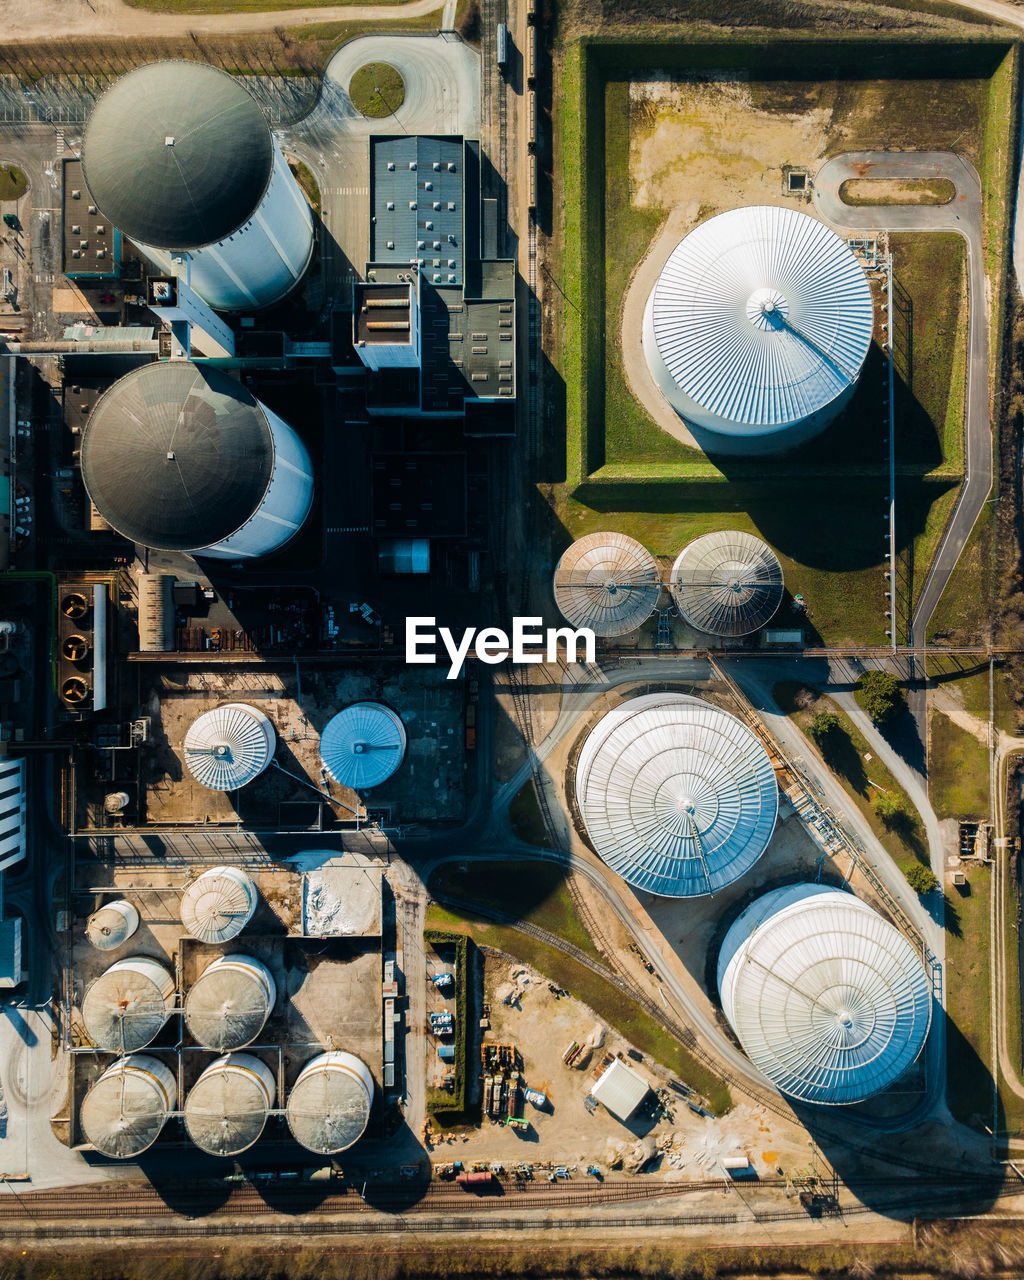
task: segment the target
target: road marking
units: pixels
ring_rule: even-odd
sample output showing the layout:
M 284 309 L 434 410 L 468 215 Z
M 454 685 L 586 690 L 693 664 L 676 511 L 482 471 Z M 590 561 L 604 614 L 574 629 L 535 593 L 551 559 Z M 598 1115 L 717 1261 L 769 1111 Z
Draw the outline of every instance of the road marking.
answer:
M 347 196 L 369 196 L 369 186 L 365 187 L 346 187 L 332 188 L 328 189 L 328 194 Z

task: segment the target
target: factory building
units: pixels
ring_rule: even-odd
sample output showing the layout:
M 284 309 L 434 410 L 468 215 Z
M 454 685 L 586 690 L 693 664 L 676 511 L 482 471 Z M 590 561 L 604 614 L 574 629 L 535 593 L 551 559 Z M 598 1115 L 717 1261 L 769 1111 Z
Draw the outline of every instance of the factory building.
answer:
M 243 869 L 230 866 L 213 867 L 200 874 L 186 889 L 182 896 L 180 909 L 182 923 L 190 935 L 198 940 L 209 944 L 222 943 L 237 937 L 253 917 L 258 901 L 258 892 L 254 883 Z
M 163 1028 L 175 1007 L 175 982 L 173 976 L 162 964 L 148 956 L 137 955 L 123 958 L 114 963 L 88 987 L 82 1005 L 82 1020 L 89 1039 L 99 1048 L 120 1053 L 130 1053 L 148 1046 Z
M 737 531 L 719 531 L 702 536 L 686 546 L 673 564 L 670 583 L 671 593 L 682 617 L 698 631 L 727 638 L 738 638 L 753 633 L 768 623 L 777 611 L 782 601 L 784 590 L 782 569 L 777 556 L 765 543 L 749 534 Z
M 624 1123 L 630 1119 L 651 1092 L 648 1084 L 633 1068 L 617 1057 L 600 1076 L 590 1091 L 593 1098 L 604 1106 L 611 1114 Z
M 301 528 L 313 499 L 313 474 L 308 452 L 291 427 L 225 373 L 181 361 L 144 365 L 121 378 L 98 399 L 81 438 L 81 470 L 88 496 L 109 525 L 130 541 L 156 549 L 220 559 L 240 560 L 267 555 L 282 548 Z
M 576 764 L 576 797 L 589 840 L 605 863 L 634 887 L 667 897 L 693 897 L 712 894 L 737 880 L 754 866 L 771 841 L 778 810 L 778 789 L 771 760 L 757 736 L 737 718 L 703 700 L 669 691 L 632 698 L 603 715 L 585 739 Z
M 689 428 L 700 447 L 713 454 L 760 455 L 792 449 L 821 432 L 850 401 L 872 339 L 873 310 L 870 286 L 853 252 L 839 236 L 818 220 L 792 208 L 756 206 L 727 211 L 700 224 L 673 249 L 648 299 L 643 324 L 643 348 L 655 383 Z
M 177 1087 L 174 1075 L 165 1063 L 150 1055 L 132 1054 L 113 1063 L 100 1077 L 87 1094 L 80 1108 L 80 1123 L 84 1138 L 100 1153 L 115 1159 L 129 1159 L 140 1155 L 153 1145 L 177 1103 Z
M 114 280 L 120 275 L 122 259 L 122 239 L 120 230 L 100 211 L 85 183 L 82 162 L 78 157 L 66 157 L 62 162 L 63 272 L 69 279 L 89 281 Z
M 206 968 L 187 993 L 184 1004 L 184 1019 L 189 1032 L 199 1044 L 223 1053 L 248 1046 L 258 1037 L 273 1010 L 277 997 L 277 987 L 270 970 L 259 959 L 243 954 L 228 954 L 216 958 Z
M 289 1094 L 286 1110 L 287 1123 L 295 1140 L 308 1150 L 325 1155 L 337 1154 L 351 1147 L 363 1134 L 368 1123 L 374 1092 L 373 1078 L 365 1063 L 351 1053 L 334 1050 L 315 1057 L 302 1069 Z
M 555 569 L 553 587 L 555 602 L 563 617 L 575 627 L 586 627 L 605 638 L 620 636 L 635 630 L 645 622 L 657 606 L 662 586 L 657 560 L 642 545 L 626 535 L 612 532 L 598 532 L 579 538 L 564 552 Z
M 733 922 L 724 939 L 718 961 L 718 985 L 723 1009 L 750 1060 L 780 1091 L 803 1102 L 831 1105 L 859 1103 L 895 1083 L 920 1055 L 928 1033 L 932 1007 L 931 981 L 918 950 L 889 922 L 851 893 L 815 884 L 796 884 L 777 889 L 758 898 Z
M 356 790 L 368 789 L 381 784 L 395 773 L 403 761 L 407 744 L 407 734 L 401 718 L 389 708 L 379 703 L 363 702 L 351 705 L 335 715 L 325 727 L 321 736 L 320 755 L 325 771 L 338 784 Z
M 185 1100 L 184 1119 L 187 1134 L 199 1148 L 210 1155 L 226 1157 L 237 1156 L 253 1145 L 261 1136 L 276 1095 L 274 1075 L 264 1062 L 252 1054 L 231 1053 L 217 1059 L 204 1069 Z
M 276 747 L 276 734 L 272 723 L 263 712 L 246 704 L 228 703 L 212 709 L 198 717 L 187 730 L 183 746 L 184 759 L 189 771 L 198 783 L 217 791 L 235 791 L 255 780 L 269 765 Z
M 314 234 L 311 211 L 258 105 L 242 84 L 223 71 L 202 63 L 177 61 L 148 64 L 120 78 L 96 101 L 86 125 L 81 149 L 85 183 L 99 214 L 133 242 L 161 273 L 181 276 L 208 306 L 227 311 L 260 309 L 278 301 L 299 282 L 313 254 Z

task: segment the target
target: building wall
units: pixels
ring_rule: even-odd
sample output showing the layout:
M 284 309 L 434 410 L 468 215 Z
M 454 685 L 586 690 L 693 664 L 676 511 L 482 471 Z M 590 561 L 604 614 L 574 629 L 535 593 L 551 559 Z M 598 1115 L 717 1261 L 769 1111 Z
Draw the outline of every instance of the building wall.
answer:
M 20 862 L 26 855 L 26 815 L 24 759 L 5 757 L 0 759 L 0 871 Z

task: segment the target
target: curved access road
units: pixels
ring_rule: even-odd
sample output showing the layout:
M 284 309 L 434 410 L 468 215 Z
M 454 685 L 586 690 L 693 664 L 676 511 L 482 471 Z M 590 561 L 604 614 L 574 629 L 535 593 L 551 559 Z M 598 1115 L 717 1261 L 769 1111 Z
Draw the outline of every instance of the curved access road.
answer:
M 965 479 L 913 611 L 910 644 L 926 642 L 929 622 L 990 492 L 993 474 L 993 456 L 989 402 L 989 342 L 984 263 L 982 248 L 982 195 L 979 175 L 971 164 L 951 152 L 891 152 L 870 151 L 846 153 L 827 161 L 814 178 L 813 204 L 820 217 L 848 234 L 872 231 L 955 232 L 965 239 L 968 271 L 968 350 L 965 407 Z M 951 203 L 935 206 L 847 206 L 838 193 L 843 182 L 854 179 L 949 179 L 957 191 Z

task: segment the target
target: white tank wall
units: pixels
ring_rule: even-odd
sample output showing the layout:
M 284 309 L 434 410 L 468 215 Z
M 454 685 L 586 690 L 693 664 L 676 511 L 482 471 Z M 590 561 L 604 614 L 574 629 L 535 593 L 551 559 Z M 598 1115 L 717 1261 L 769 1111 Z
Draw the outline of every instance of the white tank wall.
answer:
M 193 992 L 207 975 L 222 970 L 240 972 L 253 979 L 262 987 L 265 994 L 268 1019 L 273 1009 L 277 999 L 276 983 L 268 967 L 256 958 L 243 954 L 229 954 L 218 957 L 207 967 L 193 985 Z
M 241 1076 L 255 1080 L 261 1091 L 267 1109 L 273 1106 L 276 1093 L 276 1083 L 273 1073 L 265 1063 L 254 1055 L 241 1052 L 234 1052 L 218 1058 L 206 1068 L 196 1080 L 196 1084 L 209 1078 L 223 1075 L 228 1077 Z
M 175 994 L 175 981 L 173 976 L 163 964 L 148 956 L 129 956 L 115 961 L 96 981 L 95 986 L 111 975 L 130 972 L 141 974 L 152 982 L 157 989 L 168 1014 L 173 1009 Z
M 139 927 L 140 917 L 137 908 L 131 903 L 125 900 L 118 900 L 106 904 L 91 916 L 87 926 L 87 935 L 93 946 L 100 950 L 113 949 L 123 944 L 131 938 Z M 104 916 L 103 922 L 110 930 L 112 938 L 93 937 L 93 921 L 105 913 L 111 913 Z
M 156 1100 L 168 1111 L 174 1110 L 177 1102 L 177 1086 L 174 1073 L 165 1062 L 150 1055 L 136 1053 L 114 1063 L 104 1071 L 97 1082 L 121 1076 L 142 1076 L 153 1087 Z
M 281 417 L 265 406 L 259 404 L 271 428 L 274 444 L 273 470 L 269 486 L 259 507 L 249 520 L 222 542 L 196 553 L 201 556 L 222 559 L 244 559 L 266 555 L 281 548 L 299 531 L 309 512 L 313 498 L 313 470 L 309 454 L 296 433 Z
M 193 290 L 216 311 L 244 311 L 264 308 L 280 300 L 302 278 L 315 247 L 312 212 L 275 139 L 273 172 L 262 201 L 250 219 L 231 236 L 213 244 L 189 251 L 190 275 L 177 254 L 140 243 L 138 247 L 162 272 L 187 278 Z

